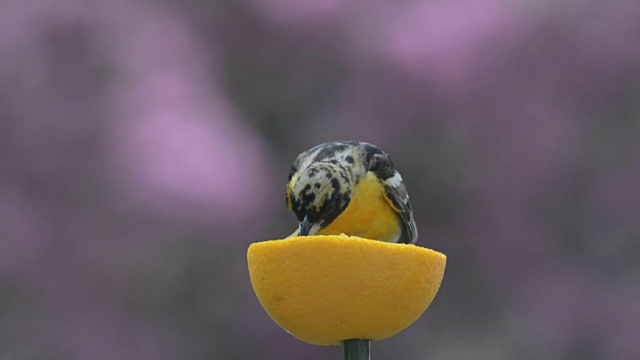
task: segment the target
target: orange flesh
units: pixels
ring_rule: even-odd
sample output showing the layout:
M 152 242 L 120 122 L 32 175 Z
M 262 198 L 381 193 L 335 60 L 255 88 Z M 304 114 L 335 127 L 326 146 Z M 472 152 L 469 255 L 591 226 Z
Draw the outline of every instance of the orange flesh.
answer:
M 248 265 L 253 288 L 264 309 L 283 328 L 301 340 L 318 345 L 340 344 L 344 340 L 356 338 L 378 340 L 392 336 L 409 326 L 428 308 L 439 289 L 445 270 L 446 256 L 435 251 L 413 245 L 395 244 L 345 236 L 305 236 L 252 244 L 248 251 Z

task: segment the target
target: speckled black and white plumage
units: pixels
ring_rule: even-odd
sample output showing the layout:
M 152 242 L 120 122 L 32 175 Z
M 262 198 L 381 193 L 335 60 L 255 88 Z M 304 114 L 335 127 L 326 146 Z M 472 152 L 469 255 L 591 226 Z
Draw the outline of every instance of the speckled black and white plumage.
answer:
M 384 188 L 385 196 L 402 221 L 402 231 L 397 238 L 397 242 L 414 244 L 418 236 L 407 191 L 401 176 L 394 168 L 393 163 L 387 154 L 375 146 L 364 142 L 348 141 L 335 141 L 316 146 L 300 154 L 293 163 L 289 174 L 287 188 L 287 205 L 293 211 L 300 222 L 306 218 L 316 231 L 329 225 L 348 207 L 351 200 L 352 191 L 368 173 L 373 173 Z

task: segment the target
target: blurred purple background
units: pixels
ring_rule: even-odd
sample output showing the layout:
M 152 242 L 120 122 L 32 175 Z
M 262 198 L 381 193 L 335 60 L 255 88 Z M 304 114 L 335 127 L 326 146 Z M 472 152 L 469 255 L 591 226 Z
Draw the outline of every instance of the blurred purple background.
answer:
M 421 235 L 418 243 L 446 253 L 450 259 L 442 289 L 426 315 L 401 334 L 372 346 L 375 359 L 640 359 L 640 2 L 629 0 L 566 2 L 502 1 L 370 1 L 318 0 L 176 1 L 10 0 L 0 3 L 0 359 L 341 359 L 341 348 L 308 346 L 287 334 L 268 318 L 252 292 L 246 267 L 246 250 L 251 242 L 287 236 L 297 225 L 284 203 L 284 186 L 290 164 L 298 153 L 318 143 L 338 139 L 369 141 L 388 151 L 407 181 Z

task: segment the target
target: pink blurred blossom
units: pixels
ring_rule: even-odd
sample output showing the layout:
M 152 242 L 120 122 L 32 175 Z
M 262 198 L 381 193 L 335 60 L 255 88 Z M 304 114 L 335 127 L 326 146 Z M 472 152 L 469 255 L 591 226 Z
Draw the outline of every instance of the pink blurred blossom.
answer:
M 168 13 L 157 10 L 138 16 L 135 21 L 123 29 L 118 60 L 120 75 L 117 81 L 116 111 L 113 115 L 114 142 L 118 160 L 124 166 L 131 196 L 153 208 L 160 208 L 174 216 L 218 223 L 236 223 L 257 214 L 267 206 L 265 191 L 269 184 L 269 163 L 262 140 L 246 126 L 229 101 L 215 85 L 216 69 L 209 68 L 204 60 L 213 55 L 197 51 L 203 48 L 184 22 Z M 142 31 L 133 31 L 134 26 Z
M 485 69 L 499 53 L 502 45 L 515 39 L 527 29 L 529 21 L 526 15 L 520 12 L 511 4 L 498 0 L 479 1 L 467 0 L 461 0 L 452 2 L 440 1 L 420 2 L 409 8 L 392 21 L 387 35 L 384 39 L 384 51 L 390 60 L 416 76 L 433 81 L 441 85 L 457 87 L 472 79 Z

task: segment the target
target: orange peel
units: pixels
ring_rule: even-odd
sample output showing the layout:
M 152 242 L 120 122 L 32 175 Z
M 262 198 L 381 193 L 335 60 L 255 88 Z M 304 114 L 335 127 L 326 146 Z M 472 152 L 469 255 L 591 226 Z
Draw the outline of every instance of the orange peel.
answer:
M 413 245 L 388 243 L 355 237 L 330 235 L 297 237 L 254 243 L 248 248 L 248 263 L 252 286 L 261 304 L 273 320 L 292 335 L 308 343 L 319 345 L 340 344 L 343 340 L 354 339 L 380 340 L 392 336 L 405 329 L 421 316 L 431 303 L 440 287 L 446 266 L 446 256 L 433 250 Z

